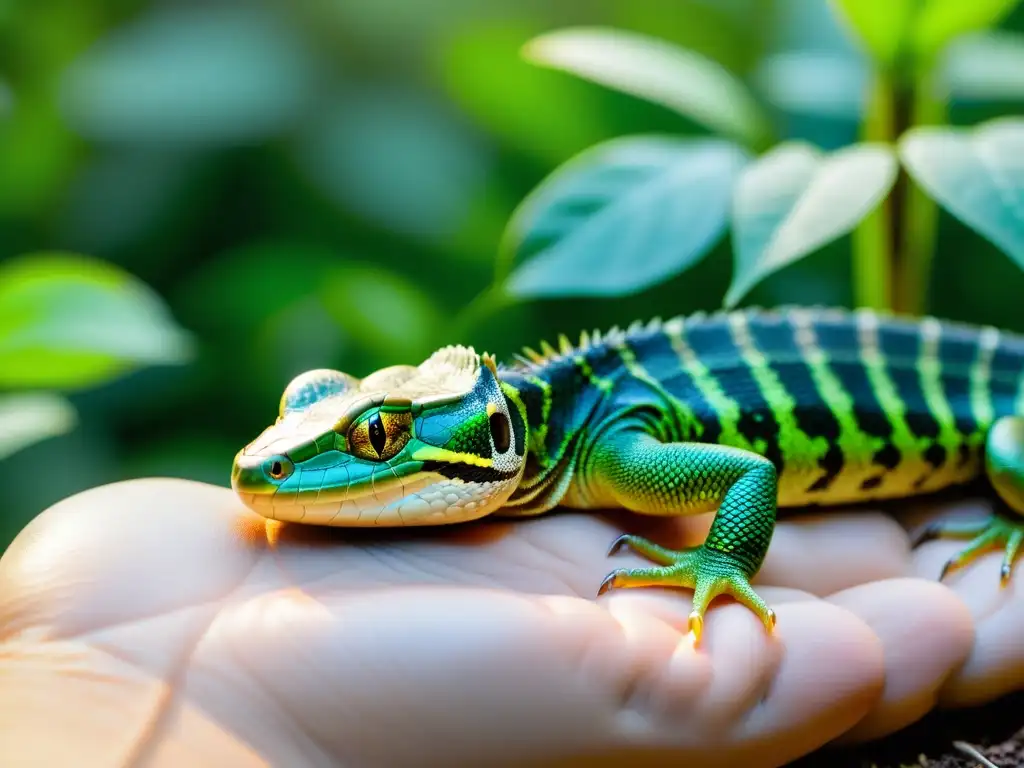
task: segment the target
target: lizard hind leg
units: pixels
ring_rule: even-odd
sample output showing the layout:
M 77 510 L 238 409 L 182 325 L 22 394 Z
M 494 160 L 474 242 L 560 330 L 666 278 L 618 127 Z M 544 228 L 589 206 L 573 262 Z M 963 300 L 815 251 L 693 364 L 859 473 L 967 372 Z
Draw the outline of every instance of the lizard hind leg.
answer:
M 986 437 L 985 466 L 986 474 L 1005 511 L 978 521 L 938 521 L 926 527 L 915 543 L 935 538 L 968 539 L 968 544 L 944 565 L 940 578 L 971 563 L 983 554 L 995 550 L 1003 550 L 1003 559 L 1000 571 L 1000 581 L 1004 586 L 1009 582 L 1015 561 L 1024 541 L 1024 417 L 1008 416 L 996 421 Z

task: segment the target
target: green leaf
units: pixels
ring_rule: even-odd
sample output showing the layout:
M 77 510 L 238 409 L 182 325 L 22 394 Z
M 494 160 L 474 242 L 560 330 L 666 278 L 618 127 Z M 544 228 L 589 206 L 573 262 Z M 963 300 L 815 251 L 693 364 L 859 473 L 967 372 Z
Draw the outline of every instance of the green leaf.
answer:
M 191 338 L 174 323 L 160 298 L 145 285 L 123 271 L 105 263 L 68 254 L 52 253 L 21 257 L 0 267 L 0 387 L 83 387 L 98 384 L 141 365 L 179 363 L 189 358 Z
M 517 297 L 568 296 L 620 296 L 638 292 L 696 264 L 724 234 L 734 180 L 749 156 L 732 142 L 712 139 L 690 140 L 669 137 L 643 136 L 618 139 L 593 147 L 554 172 L 518 207 L 507 229 L 504 243 L 505 257 L 529 257 L 510 275 L 504 288 Z
M 759 91 L 767 101 L 782 109 L 794 114 L 826 117 L 845 120 L 859 120 L 864 112 L 869 73 L 862 59 L 843 54 L 809 50 L 798 50 L 778 53 L 762 59 L 755 76 L 755 81 Z
M 439 77 L 454 102 L 486 131 L 514 149 L 549 166 L 563 162 L 567 158 L 613 135 L 601 107 L 602 95 L 587 84 L 555 72 L 532 66 L 518 55 L 524 40 L 535 34 L 538 23 L 504 21 L 488 25 L 472 24 L 449 35 L 438 61 Z
M 743 171 L 736 186 L 733 207 L 734 278 L 725 298 L 725 306 L 732 307 L 764 278 L 851 230 L 883 200 L 895 181 L 898 169 L 896 158 L 888 146 L 876 144 L 860 144 L 826 155 L 808 144 L 795 142 L 782 145 L 755 161 Z
M 985 29 L 999 22 L 1017 5 L 1020 0 L 926 0 L 922 5 L 913 27 L 913 43 L 918 54 L 927 57 L 933 56 L 954 38 L 966 33 Z
M 952 43 L 947 49 L 940 67 L 941 81 L 953 100 L 961 102 L 1024 101 L 1024 35 L 1001 31 L 994 31 L 966 36 Z
M 936 55 L 948 43 L 957 36 L 989 27 L 1004 18 L 1020 0 L 833 0 L 876 61 L 887 67 L 893 66 L 908 48 L 919 57 L 927 60 Z
M 719 64 L 697 53 L 651 37 L 619 30 L 583 27 L 563 29 L 534 38 L 523 49 L 524 56 L 534 63 L 567 71 L 601 84 L 665 106 L 714 131 L 723 133 L 753 147 L 763 144 L 771 134 L 771 127 L 760 106 L 742 82 Z
M 201 4 L 188 7 L 169 7 L 146 14 L 101 40 L 68 68 L 62 87 L 62 104 L 70 124 L 89 138 L 111 141 L 212 146 L 242 144 L 280 134 L 298 121 L 311 102 L 316 67 L 301 36 L 279 14 L 244 3 L 228 7 L 205 7 Z
M 877 62 L 887 67 L 892 66 L 896 61 L 901 51 L 917 5 L 920 0 L 832 0 L 840 11 L 843 18 L 857 35 L 866 50 Z
M 900 140 L 900 154 L 907 171 L 922 188 L 953 215 L 1003 250 L 1024 269 L 1024 118 L 1000 118 L 971 129 L 920 127 L 909 130 Z
M 77 415 L 72 405 L 65 398 L 50 393 L 39 392 L 35 393 L 22 393 L 0 396 L 0 461 L 9 456 L 35 443 L 69 432 L 77 423 Z

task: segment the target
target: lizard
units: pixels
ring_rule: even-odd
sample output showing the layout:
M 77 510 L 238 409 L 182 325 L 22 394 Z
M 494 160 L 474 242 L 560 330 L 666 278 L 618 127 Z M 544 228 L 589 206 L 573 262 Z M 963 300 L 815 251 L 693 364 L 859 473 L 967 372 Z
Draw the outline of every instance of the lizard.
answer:
M 292 379 L 281 396 L 277 419 L 234 457 L 230 484 L 244 503 L 267 519 L 326 526 L 424 526 L 462 523 L 490 516 L 532 517 L 555 509 L 624 509 L 647 516 L 716 513 L 703 543 L 677 552 L 629 533 L 613 541 L 609 554 L 628 548 L 650 561 L 651 567 L 612 570 L 597 590 L 668 585 L 694 590 L 688 632 L 699 643 L 711 601 L 727 594 L 753 611 L 771 634 L 777 614 L 750 584 L 766 557 L 780 509 L 826 507 L 922 495 L 986 479 L 997 503 L 992 515 L 979 521 L 933 521 L 914 537 L 913 545 L 938 537 L 968 542 L 944 566 L 940 579 L 992 549 L 1003 551 L 1000 581 L 1007 584 L 1024 535 L 1024 336 L 986 326 L 862 309 L 788 306 L 699 313 L 581 334 L 575 345 L 564 335 L 499 366 L 493 356 L 459 344 L 440 348 L 419 365 L 394 365 L 360 378 L 328 368 L 308 371 Z

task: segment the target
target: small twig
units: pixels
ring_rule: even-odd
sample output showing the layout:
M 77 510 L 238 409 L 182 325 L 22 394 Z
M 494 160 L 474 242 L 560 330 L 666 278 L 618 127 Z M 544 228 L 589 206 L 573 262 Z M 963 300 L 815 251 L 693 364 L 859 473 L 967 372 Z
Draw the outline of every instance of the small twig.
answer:
M 963 741 L 954 741 L 953 746 L 957 749 L 973 759 L 978 761 L 983 768 L 1000 768 L 996 764 L 987 759 L 977 748 Z

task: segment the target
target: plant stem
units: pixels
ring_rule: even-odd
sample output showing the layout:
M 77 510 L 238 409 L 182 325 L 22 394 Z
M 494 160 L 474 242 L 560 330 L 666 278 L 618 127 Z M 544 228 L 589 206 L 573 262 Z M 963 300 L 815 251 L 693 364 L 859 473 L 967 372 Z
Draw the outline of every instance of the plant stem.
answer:
M 854 233 L 854 278 L 855 300 L 858 305 L 917 315 L 925 311 L 935 239 L 938 210 L 936 204 L 915 185 L 901 165 L 894 186 L 884 203 L 865 219 Z M 915 78 L 916 83 L 879 72 L 872 86 L 863 131 L 863 140 L 895 145 L 904 132 L 916 125 L 941 123 L 945 120 L 943 102 L 936 98 L 929 77 Z
M 888 229 L 891 264 L 891 293 L 892 309 L 898 312 L 914 312 L 914 308 L 907 305 L 910 298 L 920 293 L 916 284 L 915 275 L 908 261 L 908 254 L 905 247 L 907 242 L 907 214 L 910 207 L 909 197 L 912 187 L 906 171 L 900 163 L 894 185 L 886 202 L 889 214 Z M 891 141 L 895 144 L 906 130 L 912 125 L 914 97 L 914 91 L 910 86 L 901 84 L 892 89 L 891 95 L 892 133 Z
M 891 196 L 863 220 L 852 233 L 854 302 L 858 306 L 879 309 L 888 309 L 892 307 L 892 287 L 893 245 L 891 237 L 892 225 Z M 895 139 L 894 109 L 894 86 L 888 75 L 878 72 L 871 87 L 864 123 L 862 127 L 862 137 L 864 141 L 891 144 Z
M 905 217 L 902 239 L 899 246 L 903 258 L 899 262 L 902 271 L 895 277 L 899 293 L 896 297 L 896 305 L 903 311 L 918 315 L 927 311 L 931 270 L 937 232 L 938 214 L 938 205 L 911 180 L 904 186 L 905 202 Z M 912 104 L 911 125 L 941 125 L 947 121 L 945 103 L 937 97 L 928 83 L 924 83 L 916 91 Z

